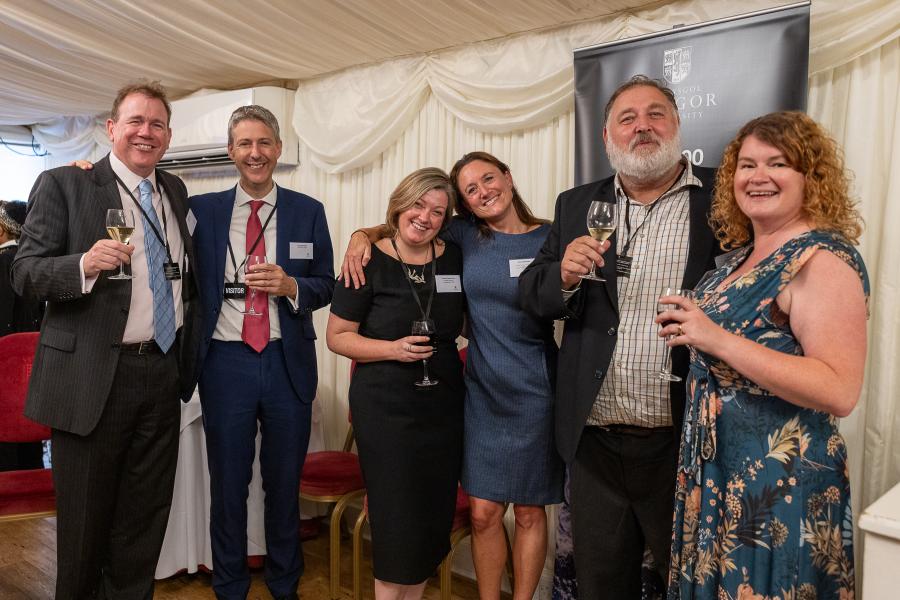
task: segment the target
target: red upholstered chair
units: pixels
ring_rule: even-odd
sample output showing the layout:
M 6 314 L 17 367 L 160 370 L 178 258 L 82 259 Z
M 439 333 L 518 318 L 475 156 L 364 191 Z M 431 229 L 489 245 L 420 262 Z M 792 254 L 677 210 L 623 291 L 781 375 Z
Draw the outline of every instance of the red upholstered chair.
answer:
M 0 442 L 22 443 L 43 441 L 50 438 L 50 429 L 23 416 L 24 404 L 39 334 L 35 332 L 8 334 L 0 338 L 0 423 Z M 55 515 L 55 496 L 50 468 L 0 472 L 0 521 L 14 520 Z
M 338 451 L 322 451 L 309 453 L 306 457 L 301 477 L 300 498 L 305 500 L 322 503 L 334 503 L 330 526 L 330 598 L 335 599 L 340 596 L 340 559 L 341 525 L 344 512 L 350 502 L 362 497 L 366 493 L 358 456 L 351 451 L 354 441 L 353 428 L 351 422 L 342 450 Z M 355 367 L 354 363 L 351 367 L 351 377 Z

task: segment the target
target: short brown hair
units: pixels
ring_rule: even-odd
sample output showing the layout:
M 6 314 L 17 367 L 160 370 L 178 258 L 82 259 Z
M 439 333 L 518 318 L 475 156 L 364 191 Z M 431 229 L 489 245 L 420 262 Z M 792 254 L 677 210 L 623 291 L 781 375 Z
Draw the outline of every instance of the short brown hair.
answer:
M 615 101 L 621 94 L 629 89 L 636 87 L 643 86 L 655 88 L 664 95 L 671 105 L 675 114 L 677 115 L 678 109 L 676 99 L 673 91 L 662 80 L 654 79 L 642 74 L 638 74 L 633 76 L 628 80 L 620 85 L 611 95 L 605 107 L 604 118 L 604 127 L 608 122 L 611 110 Z
M 766 144 L 778 149 L 784 156 L 790 167 L 804 176 L 804 196 L 802 210 L 817 228 L 837 232 L 856 245 L 862 230 L 862 219 L 850 194 L 850 177 L 845 169 L 841 149 L 821 126 L 804 113 L 795 111 L 781 111 L 758 117 L 745 124 L 725 149 L 721 165 L 718 169 L 711 215 L 711 221 L 717 237 L 725 248 L 735 248 L 750 241 L 752 227 L 749 219 L 738 207 L 734 192 L 734 178 L 740 150 L 745 139 L 751 135 Z
M 443 170 L 433 167 L 426 167 L 415 171 L 406 176 L 391 193 L 387 210 L 385 223 L 389 230 L 391 238 L 398 232 L 399 215 L 410 208 L 426 193 L 435 189 L 443 191 L 448 195 L 448 204 L 442 225 L 442 229 L 446 226 L 455 203 L 455 192 L 448 176 Z
M 475 223 L 478 228 L 480 237 L 489 237 L 493 234 L 486 222 L 471 212 L 465 202 L 465 195 L 459 187 L 459 176 L 462 169 L 469 164 L 475 161 L 482 161 L 493 165 L 503 174 L 510 174 L 510 167 L 491 154 L 483 151 L 474 151 L 465 154 L 455 163 L 450 172 L 450 177 L 458 198 L 455 211 L 462 217 Z M 548 223 L 548 221 L 535 217 L 516 189 L 514 184 L 512 190 L 512 204 L 520 221 L 529 226 L 539 224 Z
M 167 93 L 165 89 L 159 81 L 141 80 L 127 84 L 119 89 L 113 103 L 110 115 L 111 121 L 117 121 L 119 116 L 119 107 L 126 97 L 133 94 L 140 94 L 150 98 L 154 98 L 160 100 L 163 104 L 167 113 L 167 126 L 170 125 L 172 111 L 170 103 L 167 97 Z

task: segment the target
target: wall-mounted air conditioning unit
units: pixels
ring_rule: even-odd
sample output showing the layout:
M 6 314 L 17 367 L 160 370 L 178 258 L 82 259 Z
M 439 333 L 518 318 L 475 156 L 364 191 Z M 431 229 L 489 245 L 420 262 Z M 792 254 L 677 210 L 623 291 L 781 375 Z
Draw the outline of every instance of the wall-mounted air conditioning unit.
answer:
M 278 165 L 298 165 L 298 139 L 292 125 L 294 91 L 282 88 L 267 86 L 230 91 L 214 92 L 173 101 L 171 122 L 172 138 L 168 151 L 158 165 L 165 169 L 177 169 L 220 166 L 233 164 L 227 153 L 227 126 L 230 115 L 237 107 L 253 104 L 260 105 L 270 110 L 279 122 L 282 141 L 282 153 Z

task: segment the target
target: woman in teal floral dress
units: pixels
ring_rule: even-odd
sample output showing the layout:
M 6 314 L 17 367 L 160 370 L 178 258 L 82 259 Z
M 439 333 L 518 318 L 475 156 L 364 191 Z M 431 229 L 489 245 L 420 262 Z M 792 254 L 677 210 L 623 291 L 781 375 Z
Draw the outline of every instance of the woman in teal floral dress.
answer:
M 671 345 L 690 345 L 692 358 L 685 423 L 678 468 L 669 591 L 670 599 L 751 600 L 854 599 L 853 539 L 846 449 L 836 421 L 851 412 L 860 394 L 865 359 L 868 282 L 862 259 L 853 247 L 861 233 L 861 220 L 848 194 L 848 183 L 837 146 L 814 121 L 798 112 L 768 114 L 746 124 L 727 148 L 718 177 L 712 219 L 724 247 L 739 248 L 697 285 L 696 304 L 674 296 L 663 299 L 682 308 L 660 314 L 661 335 L 674 335 Z

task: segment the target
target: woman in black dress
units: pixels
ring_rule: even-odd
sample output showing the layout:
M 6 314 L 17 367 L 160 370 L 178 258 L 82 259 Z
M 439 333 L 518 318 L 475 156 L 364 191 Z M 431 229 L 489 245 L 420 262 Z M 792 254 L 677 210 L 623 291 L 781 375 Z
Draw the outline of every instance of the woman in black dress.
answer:
M 461 282 L 462 258 L 459 248 L 436 237 L 453 209 L 454 190 L 448 176 L 438 168 L 424 168 L 407 175 L 390 196 L 386 222 L 393 235 L 376 243 L 372 258 L 365 270 L 366 285 L 357 290 L 336 286 L 326 335 L 329 349 L 358 362 L 350 387 L 350 405 L 367 492 L 372 539 L 376 599 L 381 600 L 420 599 L 427 581 L 448 551 L 462 454 L 464 383 L 455 341 L 462 327 L 464 306 Z M 430 336 L 411 335 L 413 321 L 432 320 L 434 333 Z

